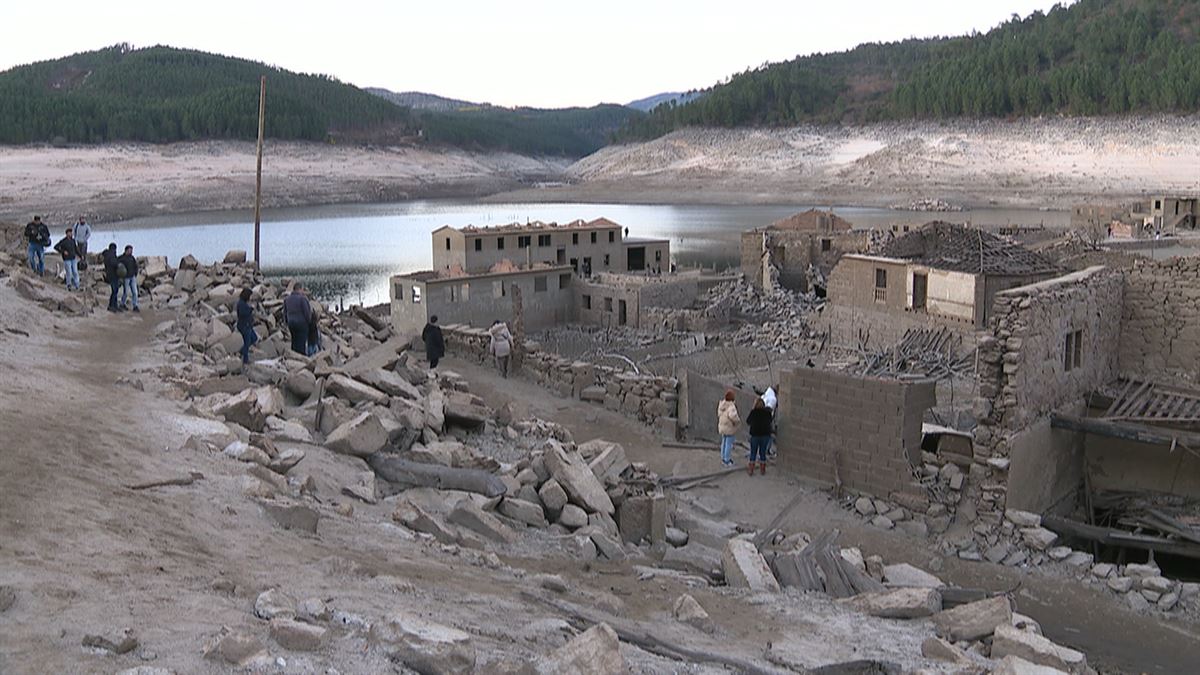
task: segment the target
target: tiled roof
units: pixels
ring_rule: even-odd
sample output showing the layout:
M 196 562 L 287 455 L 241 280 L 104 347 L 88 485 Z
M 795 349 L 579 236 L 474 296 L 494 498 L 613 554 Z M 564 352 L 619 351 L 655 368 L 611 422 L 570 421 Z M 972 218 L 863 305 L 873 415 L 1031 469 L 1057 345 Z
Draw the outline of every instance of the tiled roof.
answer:
M 1057 273 L 1062 271 L 1052 260 L 1011 241 L 977 229 L 944 222 L 932 222 L 887 243 L 874 253 L 880 256 L 903 259 L 943 270 L 1002 275 L 1025 275 Z

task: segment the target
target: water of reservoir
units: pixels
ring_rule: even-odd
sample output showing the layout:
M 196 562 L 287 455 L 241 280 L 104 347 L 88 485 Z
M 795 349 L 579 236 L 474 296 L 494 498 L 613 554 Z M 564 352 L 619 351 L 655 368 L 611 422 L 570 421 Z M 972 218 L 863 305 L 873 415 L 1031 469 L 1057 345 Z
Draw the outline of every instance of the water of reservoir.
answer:
M 739 264 L 739 235 L 743 230 L 763 226 L 809 207 L 749 205 L 670 205 L 502 203 L 420 201 L 402 203 L 285 208 L 264 211 L 261 238 L 262 265 L 267 276 L 300 278 L 323 302 L 376 304 L 388 301 L 388 276 L 431 268 L 431 231 L 441 226 L 490 225 L 532 221 L 559 222 L 606 217 L 629 228 L 631 237 L 669 238 L 673 261 L 679 266 L 734 267 Z M 92 241 L 94 249 L 113 241 L 121 247 L 132 243 L 137 255 L 166 255 L 173 266 L 188 252 L 204 263 L 220 260 L 228 249 L 253 250 L 253 220 L 250 212 L 208 212 L 150 217 L 96 226 Z M 995 209 L 945 213 L 924 213 L 860 207 L 835 207 L 833 211 L 858 227 L 882 227 L 919 224 L 936 219 L 970 223 L 984 227 L 1012 224 L 1064 227 L 1070 223 L 1068 212 L 1012 209 Z

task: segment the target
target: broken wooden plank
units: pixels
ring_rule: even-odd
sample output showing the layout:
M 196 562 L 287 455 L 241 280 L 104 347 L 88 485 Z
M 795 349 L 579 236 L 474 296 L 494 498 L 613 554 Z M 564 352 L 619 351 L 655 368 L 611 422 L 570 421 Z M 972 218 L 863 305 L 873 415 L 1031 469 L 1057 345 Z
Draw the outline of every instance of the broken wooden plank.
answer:
M 185 486 L 193 484 L 196 480 L 200 480 L 204 479 L 204 475 L 196 471 L 191 471 L 188 476 L 179 477 L 147 482 L 126 486 L 127 489 L 134 490 L 142 490 L 166 486 Z
M 1139 425 L 1134 423 L 1083 417 L 1053 413 L 1051 417 L 1051 426 L 1055 428 L 1090 433 L 1144 443 L 1170 446 L 1174 441 L 1189 447 L 1200 447 L 1200 434 L 1189 431 L 1160 429 Z
M 1074 537 L 1113 546 L 1122 546 L 1178 555 L 1200 560 L 1200 544 L 1176 541 L 1163 538 L 1144 535 L 1135 535 L 1130 533 L 1097 526 L 1093 526 L 1060 517 L 1047 515 L 1043 517 L 1043 527 L 1064 536 Z

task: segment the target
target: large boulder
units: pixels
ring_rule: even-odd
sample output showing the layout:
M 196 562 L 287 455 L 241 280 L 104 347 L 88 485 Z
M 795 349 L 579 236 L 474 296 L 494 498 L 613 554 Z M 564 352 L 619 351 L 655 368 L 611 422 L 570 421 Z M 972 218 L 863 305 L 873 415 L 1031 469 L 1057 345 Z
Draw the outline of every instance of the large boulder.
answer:
M 603 483 L 618 479 L 624 471 L 630 467 L 630 463 L 626 457 L 625 452 L 622 445 L 615 443 L 610 443 L 608 447 L 594 457 L 589 463 L 589 467 L 597 478 Z
M 393 613 L 381 622 L 372 623 L 368 637 L 369 643 L 383 650 L 394 660 L 422 675 L 465 675 L 474 672 L 476 664 L 476 651 L 470 635 L 454 628 L 440 624 L 408 612 Z
M 242 264 L 246 262 L 247 258 L 247 254 L 245 250 L 237 249 L 228 250 L 223 259 L 222 262 L 226 264 Z
M 377 416 L 372 413 L 365 412 L 339 426 L 327 436 L 325 446 L 336 452 L 361 457 L 366 457 L 385 448 L 388 444 L 388 433 Z
M 622 675 L 628 671 L 619 648 L 619 638 L 610 626 L 602 623 L 592 627 L 555 651 L 537 665 L 537 672 L 542 675 L 556 675 L 566 673 L 574 675 Z
M 491 419 L 492 415 L 491 411 L 480 403 L 472 395 L 462 392 L 451 392 L 445 395 L 444 410 L 445 423 L 465 428 L 474 428 L 482 425 Z
M 548 525 L 541 504 L 514 498 L 505 498 L 499 504 L 498 511 L 507 517 L 531 526 L 543 528 Z
M 596 477 L 580 455 L 568 452 L 557 441 L 548 441 L 544 458 L 546 466 L 565 491 L 572 502 L 593 513 L 603 513 L 610 516 L 615 512 L 615 508 L 603 485 Z
M 493 515 L 482 510 L 473 499 L 461 499 L 448 516 L 447 521 L 483 536 L 499 543 L 511 543 L 515 538 L 513 531 Z
M 140 262 L 140 271 L 149 279 L 155 279 L 168 273 L 169 267 L 166 256 L 147 256 Z
M 229 422 L 235 423 L 253 431 L 262 431 L 266 417 L 258 404 L 258 395 L 255 389 L 247 389 L 224 400 L 213 407 L 213 413 Z
M 327 380 L 325 389 L 328 394 L 344 399 L 353 405 L 364 401 L 384 406 L 388 405 L 389 401 L 388 395 L 376 388 L 362 383 L 340 374 L 331 374 Z
M 997 630 L 997 626 L 1011 626 L 1012 618 L 1011 604 L 1005 596 L 998 596 L 961 605 L 935 614 L 932 619 L 938 635 L 955 642 L 980 639 L 990 635 Z
M 890 586 L 905 587 L 940 588 L 946 586 L 940 579 L 920 569 L 906 563 L 891 565 L 884 565 L 883 570 L 884 581 Z
M 751 541 L 744 539 L 731 539 L 726 545 L 721 557 L 723 571 L 728 585 L 735 588 L 748 588 L 754 591 L 763 591 L 778 592 L 781 588 L 765 560 Z

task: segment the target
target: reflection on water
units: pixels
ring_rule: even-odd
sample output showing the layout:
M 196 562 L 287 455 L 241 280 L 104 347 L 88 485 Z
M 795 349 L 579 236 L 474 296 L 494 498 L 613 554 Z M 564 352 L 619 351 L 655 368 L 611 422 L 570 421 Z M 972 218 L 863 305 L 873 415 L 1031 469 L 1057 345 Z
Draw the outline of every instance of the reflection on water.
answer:
M 431 267 L 431 231 L 445 225 L 494 225 L 535 220 L 565 222 L 580 218 L 589 220 L 603 216 L 629 227 L 631 236 L 670 238 L 673 262 L 681 267 L 698 266 L 721 269 L 739 265 L 740 232 L 762 226 L 809 207 L 748 205 L 742 206 L 596 204 L 491 204 L 472 202 L 425 201 L 394 204 L 344 205 L 265 210 L 261 234 L 263 272 L 274 278 L 297 277 L 313 290 L 314 296 L 329 304 L 375 304 L 388 301 L 387 277 Z M 189 252 L 203 262 L 220 260 L 228 249 L 253 250 L 252 215 L 248 212 L 218 212 L 152 217 L 96 226 L 93 242 L 132 244 L 139 255 L 166 255 L 173 264 Z M 988 226 L 1016 224 L 1065 227 L 1070 213 L 1012 209 L 948 213 L 922 213 L 858 207 L 835 207 L 834 211 L 859 227 L 888 227 L 892 225 L 914 225 L 938 219 Z

